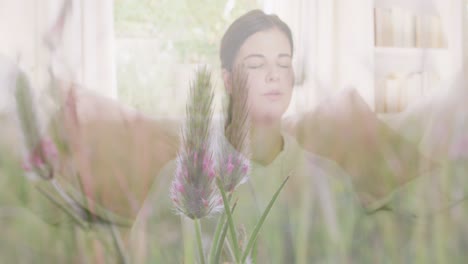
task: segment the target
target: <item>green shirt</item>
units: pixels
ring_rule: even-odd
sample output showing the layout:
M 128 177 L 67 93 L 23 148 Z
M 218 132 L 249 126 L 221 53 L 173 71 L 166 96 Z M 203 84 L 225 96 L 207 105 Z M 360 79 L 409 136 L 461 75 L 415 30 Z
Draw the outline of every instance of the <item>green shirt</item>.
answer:
M 355 220 L 361 207 L 357 204 L 348 176 L 333 162 L 304 151 L 292 137 L 284 135 L 284 148 L 272 163 L 264 166 L 253 162 L 247 182 L 239 186 L 232 197 L 238 201 L 234 214 L 234 221 L 239 233 L 239 239 L 244 246 L 265 208 L 284 179 L 289 175 L 290 178 L 270 212 L 260 232 L 255 251 L 250 255 L 253 262 L 262 263 L 337 263 L 346 258 L 351 240 Z M 177 217 L 169 198 L 169 189 L 175 170 L 175 162 L 170 162 L 159 175 L 141 214 L 138 218 L 134 228 L 134 239 L 144 243 L 150 262 L 158 260 L 167 263 L 181 263 L 182 245 L 181 219 Z M 202 219 L 202 226 L 206 243 L 209 246 L 218 216 L 210 219 Z

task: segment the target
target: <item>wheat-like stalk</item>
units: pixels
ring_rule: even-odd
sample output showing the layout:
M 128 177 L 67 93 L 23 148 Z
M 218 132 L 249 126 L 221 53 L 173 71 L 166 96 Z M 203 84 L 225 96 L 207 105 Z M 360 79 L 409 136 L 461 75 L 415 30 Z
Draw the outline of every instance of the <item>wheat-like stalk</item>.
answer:
M 195 81 L 192 83 L 186 109 L 187 113 L 185 126 L 181 132 L 182 143 L 182 147 L 177 159 L 177 167 L 170 191 L 171 198 L 178 212 L 192 219 L 199 219 L 210 215 L 221 210 L 221 200 L 214 181 L 216 176 L 211 127 L 213 112 L 212 108 L 214 93 L 211 81 L 211 74 L 205 67 L 197 70 Z
M 242 68 L 237 68 L 233 71 L 232 80 L 232 90 L 228 109 L 225 135 L 227 142 L 225 140 L 221 145 L 221 149 L 219 163 L 219 174 L 225 190 L 229 192 L 233 192 L 237 186 L 245 181 L 250 167 L 249 154 L 249 147 L 248 136 L 250 128 L 248 98 L 247 74 Z

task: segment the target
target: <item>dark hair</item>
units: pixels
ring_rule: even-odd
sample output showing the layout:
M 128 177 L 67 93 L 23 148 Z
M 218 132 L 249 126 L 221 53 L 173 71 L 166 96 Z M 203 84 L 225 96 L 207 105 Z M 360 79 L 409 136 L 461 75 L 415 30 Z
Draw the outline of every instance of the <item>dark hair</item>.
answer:
M 291 45 L 291 52 L 293 52 L 293 43 L 292 34 L 289 26 L 276 15 L 268 15 L 260 10 L 252 10 L 241 16 L 232 23 L 226 31 L 221 41 L 220 53 L 221 67 L 231 72 L 235 58 L 240 48 L 247 38 L 256 33 L 262 31 L 274 28 L 281 30 L 287 37 Z

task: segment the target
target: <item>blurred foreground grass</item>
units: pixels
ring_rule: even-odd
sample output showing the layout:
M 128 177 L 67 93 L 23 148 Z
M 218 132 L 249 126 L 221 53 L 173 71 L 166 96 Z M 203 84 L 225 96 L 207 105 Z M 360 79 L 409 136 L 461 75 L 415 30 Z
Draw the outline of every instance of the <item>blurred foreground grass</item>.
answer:
M 0 237 L 0 256 L 3 263 L 118 263 L 120 253 L 115 249 L 109 230 L 109 226 L 95 226 L 89 229 L 82 229 L 77 226 L 59 209 L 34 188 L 33 184 L 23 176 L 19 164 L 3 152 L 0 161 L 0 223 L 2 227 Z M 351 247 L 344 259 L 345 263 L 466 263 L 468 244 L 468 228 L 466 224 L 468 217 L 468 202 L 460 198 L 460 203 L 439 212 L 426 214 L 425 209 L 429 200 L 420 202 L 421 212 L 396 211 L 385 208 L 371 214 L 363 213 L 355 224 L 354 233 L 349 239 Z M 171 241 L 158 241 L 157 248 L 150 248 L 139 253 L 138 245 L 145 246 L 149 241 L 138 241 L 136 252 L 126 251 L 133 248 L 126 244 L 130 228 L 119 228 L 118 230 L 124 239 L 125 251 L 135 263 L 182 263 L 182 248 L 174 248 Z M 459 174 L 463 180 L 468 171 L 465 163 L 458 164 L 452 163 L 446 172 Z M 159 239 L 150 236 L 166 232 L 168 227 L 149 221 L 152 231 L 146 239 L 150 240 Z M 275 239 L 275 234 L 284 231 L 268 229 L 267 224 L 260 234 L 268 234 L 269 239 Z M 277 246 L 285 245 L 285 241 L 276 241 Z M 306 246 L 306 250 L 318 250 Z M 326 250 L 327 245 L 323 244 L 322 250 Z M 456 188 L 451 195 L 456 196 Z M 204 220 L 201 225 L 209 224 Z M 467 184 L 465 180 L 458 184 Z M 297 245 L 291 245 L 293 251 Z M 415 216 L 416 212 L 423 216 Z M 196 253 L 193 262 L 197 260 Z M 181 256 L 173 259 L 172 256 Z

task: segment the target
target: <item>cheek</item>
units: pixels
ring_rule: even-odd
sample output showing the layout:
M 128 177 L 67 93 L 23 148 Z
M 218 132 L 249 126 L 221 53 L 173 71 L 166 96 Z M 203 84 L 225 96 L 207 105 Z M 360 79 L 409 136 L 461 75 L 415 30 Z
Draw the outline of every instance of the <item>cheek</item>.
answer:
M 283 87 L 283 91 L 287 93 L 289 95 L 291 95 L 294 87 L 294 75 L 292 71 L 290 71 L 284 73 L 281 79 L 281 87 Z
M 261 93 L 263 93 L 262 89 L 265 85 L 263 80 L 260 74 L 256 73 L 249 73 L 248 79 L 247 81 L 247 85 L 249 93 L 249 100 L 250 102 L 254 102 L 260 98 Z
M 260 89 L 258 88 L 264 85 L 264 78 L 265 78 L 264 74 L 260 71 L 249 71 L 248 73 L 248 77 L 247 84 L 249 88 L 250 91 L 254 91 Z
M 286 85 L 292 89 L 293 85 L 294 87 L 295 78 L 293 69 L 292 68 L 284 72 L 282 80 L 284 80 L 284 85 Z

